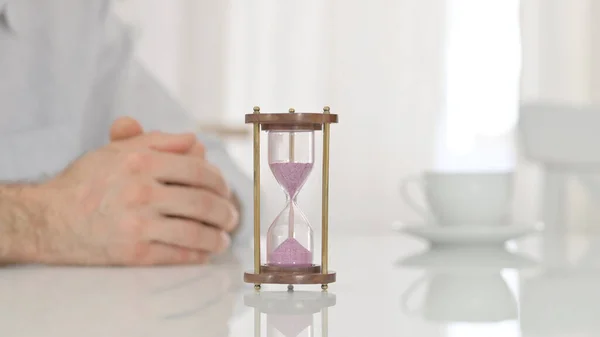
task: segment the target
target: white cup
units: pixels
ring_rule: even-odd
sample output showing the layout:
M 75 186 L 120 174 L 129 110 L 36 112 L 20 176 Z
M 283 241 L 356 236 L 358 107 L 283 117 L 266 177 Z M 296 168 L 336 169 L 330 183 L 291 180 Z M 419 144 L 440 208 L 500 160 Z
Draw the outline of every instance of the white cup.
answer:
M 409 177 L 402 182 L 401 193 L 404 201 L 427 221 L 436 223 L 440 225 L 463 226 L 486 226 L 504 224 L 508 221 L 512 192 L 513 172 L 506 172 L 458 173 L 452 172 L 427 172 L 417 176 Z M 416 182 L 421 188 L 425 196 L 427 206 L 422 206 L 410 195 L 410 186 Z

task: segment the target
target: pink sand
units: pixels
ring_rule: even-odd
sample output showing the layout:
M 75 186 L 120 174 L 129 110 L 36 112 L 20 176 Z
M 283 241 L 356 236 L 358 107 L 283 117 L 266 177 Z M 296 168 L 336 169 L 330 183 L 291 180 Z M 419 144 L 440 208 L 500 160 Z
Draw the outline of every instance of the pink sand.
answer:
M 312 253 L 293 238 L 288 238 L 282 243 L 272 252 L 269 255 L 269 264 L 283 266 L 308 266 L 312 265 Z
M 312 170 L 313 164 L 311 163 L 297 163 L 292 162 L 288 163 L 271 163 L 270 167 L 276 179 L 288 193 L 292 199 L 302 186 Z

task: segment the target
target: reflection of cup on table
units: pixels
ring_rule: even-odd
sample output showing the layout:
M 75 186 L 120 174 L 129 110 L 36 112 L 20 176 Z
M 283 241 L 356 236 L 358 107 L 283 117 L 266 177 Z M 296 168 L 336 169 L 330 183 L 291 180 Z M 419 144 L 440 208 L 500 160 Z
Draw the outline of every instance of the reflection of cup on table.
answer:
M 513 176 L 512 172 L 463 172 L 426 172 L 421 175 L 405 179 L 401 186 L 401 191 L 404 201 L 428 222 L 435 222 L 441 225 L 480 226 L 506 224 L 509 220 L 510 205 L 512 194 L 512 187 Z M 410 187 L 414 183 L 418 184 L 424 193 L 427 206 L 423 206 L 411 196 Z
M 438 273 L 421 278 L 411 285 L 403 295 L 402 302 L 405 314 L 416 314 L 430 321 L 441 322 L 496 322 L 517 319 L 517 302 L 501 275 L 496 272 Z M 419 309 L 411 309 L 410 299 L 421 285 L 427 286 L 422 304 Z M 428 280 L 428 284 L 423 283 Z

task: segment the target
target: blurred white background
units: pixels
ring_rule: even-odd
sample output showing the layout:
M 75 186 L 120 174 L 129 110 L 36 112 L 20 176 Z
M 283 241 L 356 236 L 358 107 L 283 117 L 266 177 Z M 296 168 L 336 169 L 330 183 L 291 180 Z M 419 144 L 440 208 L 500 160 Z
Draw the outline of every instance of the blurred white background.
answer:
M 340 116 L 340 124 L 332 125 L 331 184 L 336 194 L 331 195 L 332 228 L 360 231 L 365 228 L 387 230 L 393 220 L 418 218 L 400 201 L 398 183 L 407 176 L 425 169 L 454 170 L 509 170 L 519 166 L 522 190 L 516 203 L 529 206 L 537 202 L 535 182 L 539 175 L 538 169 L 518 156 L 514 132 L 520 101 L 558 101 L 589 103 L 597 99 L 600 62 L 597 57 L 599 25 L 592 20 L 600 5 L 592 0 L 431 0 L 307 0 L 303 1 L 275 0 L 128 0 L 117 2 L 116 11 L 137 30 L 137 55 L 203 125 L 221 125 L 235 129 L 249 130 L 243 123 L 244 116 L 257 104 L 265 111 L 282 113 L 292 106 L 298 111 L 320 111 L 325 104 Z M 298 199 L 313 224 L 320 223 L 320 171 L 315 171 Z M 263 164 L 263 181 L 269 207 L 265 222 L 270 222 L 283 206 L 284 199 L 267 167 Z M 251 138 L 227 139 L 233 155 L 250 174 L 252 167 Z M 588 207 L 582 198 L 574 197 L 576 206 L 580 211 Z M 535 218 L 535 213 L 517 214 L 522 219 Z M 362 202 L 376 197 L 379 203 Z

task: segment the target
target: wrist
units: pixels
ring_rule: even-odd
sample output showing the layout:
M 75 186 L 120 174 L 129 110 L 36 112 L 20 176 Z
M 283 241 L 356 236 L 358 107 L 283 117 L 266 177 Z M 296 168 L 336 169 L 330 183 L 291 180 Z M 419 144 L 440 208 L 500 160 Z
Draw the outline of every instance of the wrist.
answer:
M 15 184 L 0 187 L 0 259 L 6 263 L 26 263 L 37 262 L 39 258 L 41 232 L 45 226 L 45 205 L 42 191 L 39 185 L 29 184 Z

